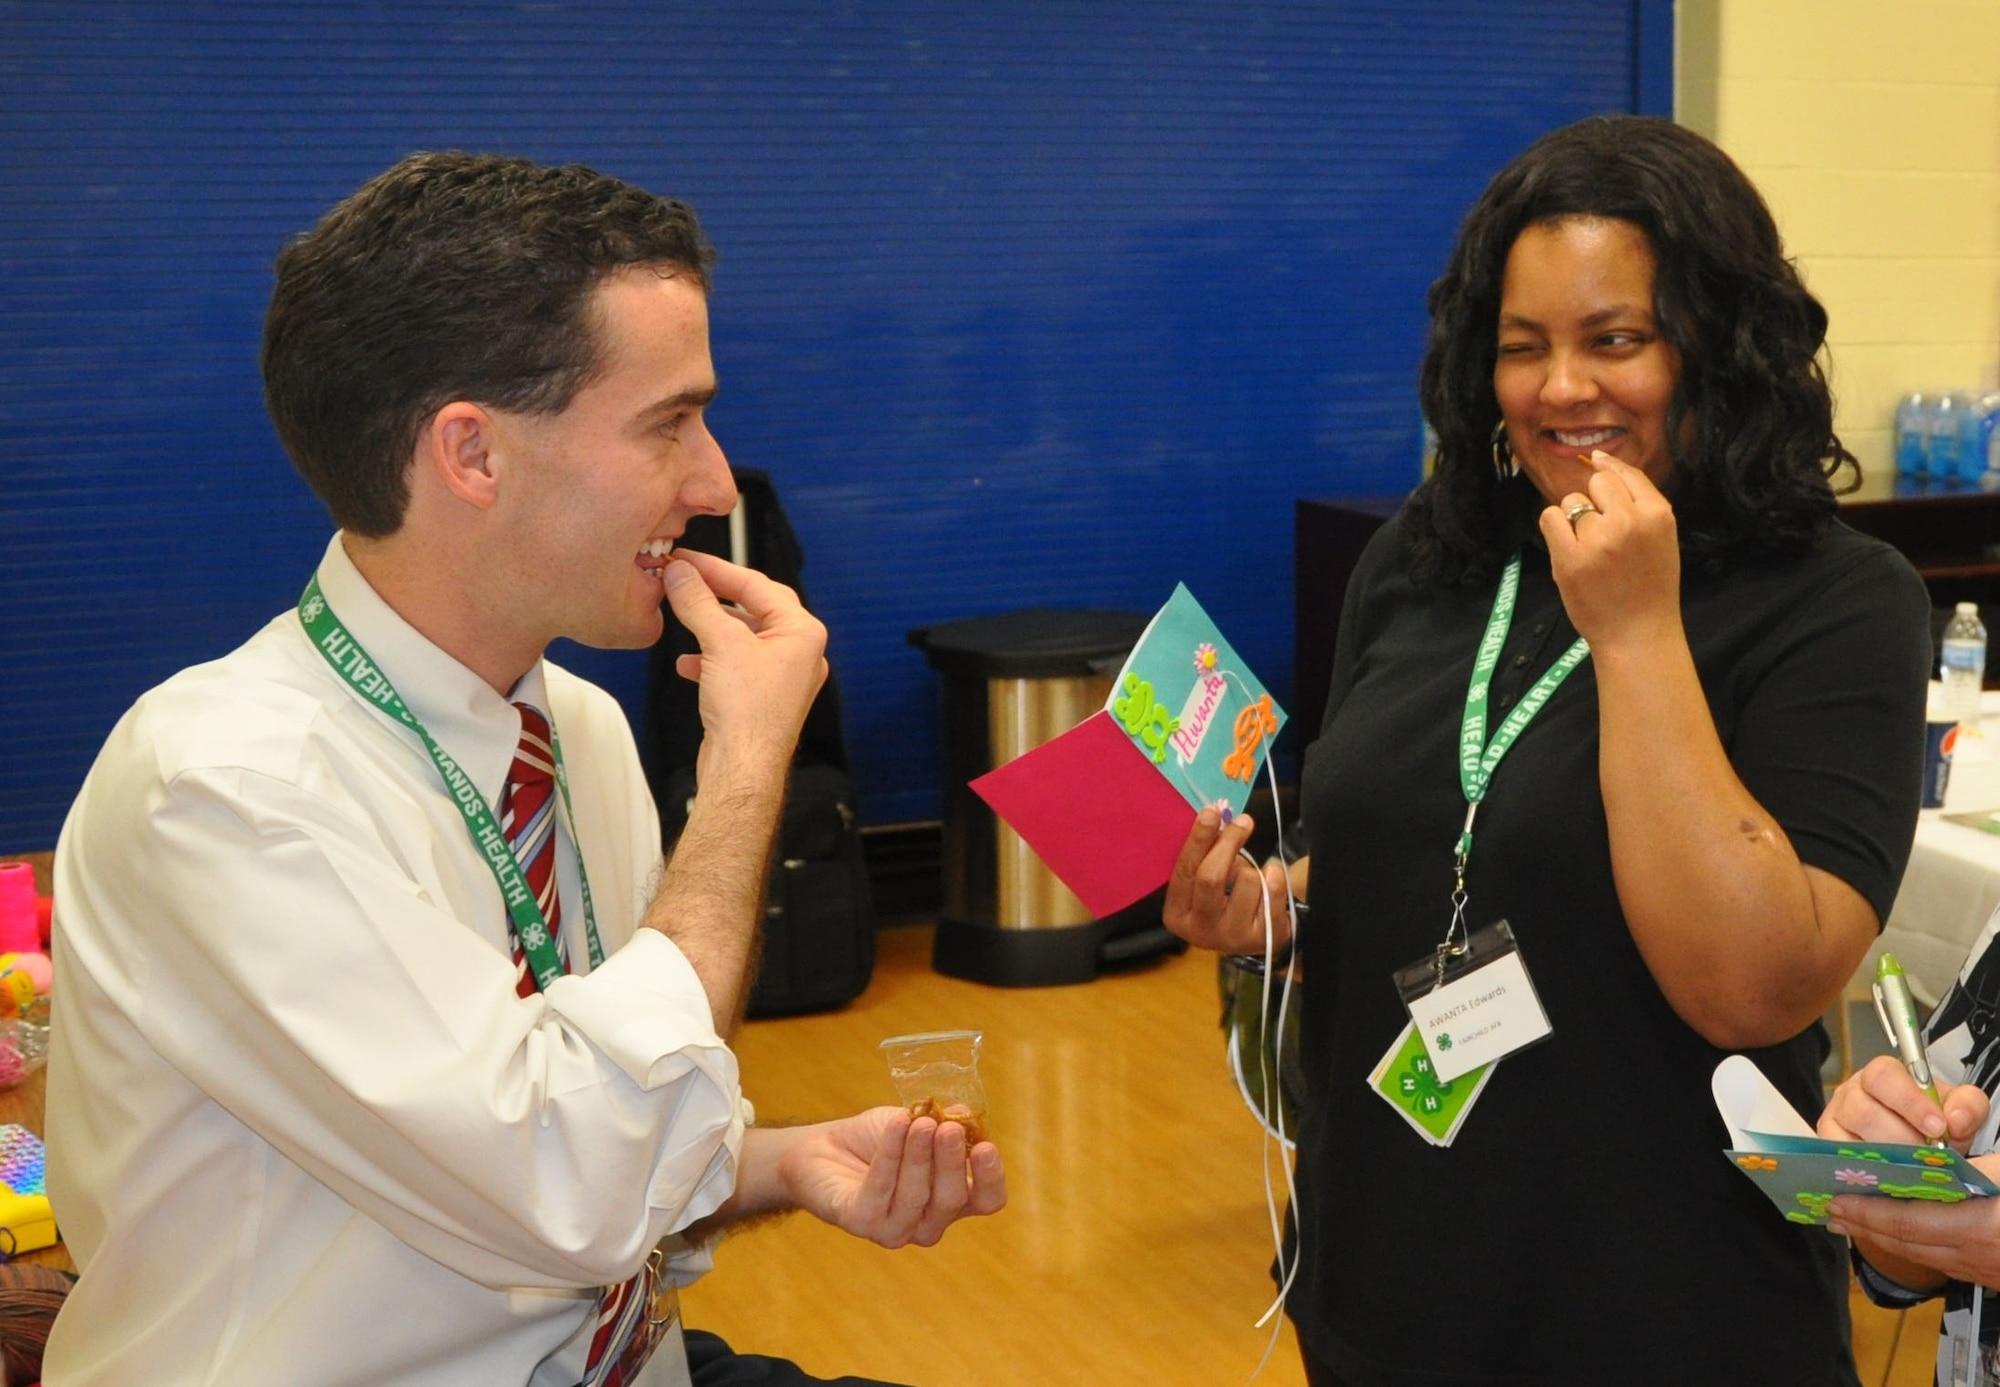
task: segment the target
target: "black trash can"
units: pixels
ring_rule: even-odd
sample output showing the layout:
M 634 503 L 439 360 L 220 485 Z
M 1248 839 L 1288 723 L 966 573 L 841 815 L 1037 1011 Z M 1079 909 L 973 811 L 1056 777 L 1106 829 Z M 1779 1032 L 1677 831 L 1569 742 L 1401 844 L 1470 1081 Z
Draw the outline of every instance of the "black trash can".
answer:
M 1098 920 L 969 786 L 970 781 L 1077 725 L 1104 705 L 1114 677 L 1151 619 L 1147 614 L 1088 609 L 1028 609 L 912 630 L 907 640 L 924 651 L 943 682 L 943 901 L 932 964 L 940 973 L 1003 986 L 1034 986 L 1090 981 L 1102 966 L 1181 947 L 1160 925 L 1160 894 Z

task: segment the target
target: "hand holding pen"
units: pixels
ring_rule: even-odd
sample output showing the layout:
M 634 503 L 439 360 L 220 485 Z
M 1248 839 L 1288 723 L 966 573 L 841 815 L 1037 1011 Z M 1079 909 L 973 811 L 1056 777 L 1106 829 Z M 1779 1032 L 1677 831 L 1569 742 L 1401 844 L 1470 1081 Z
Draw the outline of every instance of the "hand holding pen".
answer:
M 1937 1085 L 1941 1101 L 1919 1086 L 1899 1056 L 1882 1054 L 1854 1073 L 1833 1092 L 1815 1128 L 1820 1136 L 1836 1140 L 1860 1142 L 1928 1142 L 1965 1151 L 1988 1116 L 1989 1100 L 1977 1084 Z
M 1915 1138 L 1964 1152 L 1988 1119 L 1989 1097 L 1977 1084 L 1938 1084 L 1932 1075 L 1905 978 L 1893 955 L 1882 958 L 1875 990 L 1879 1014 L 1899 1053 L 1877 1057 L 1842 1082 L 1829 1099 L 1816 1127 L 1820 1136 L 1845 1142 L 1907 1142 Z M 1829 1206 L 1829 1232 L 1853 1238 L 1857 1249 L 1884 1277 L 1913 1290 L 1933 1290 L 1948 1277 L 1983 1284 L 2000 1284 L 2000 1200 L 1969 1200 L 1951 1205 L 1841 1193 Z M 1994 1157 L 1980 1157 L 1973 1163 L 1990 1176 L 1997 1174 Z
M 1853 1238 L 1860 1253 L 1889 1281 L 1923 1292 L 1941 1286 L 1946 1277 L 2000 1287 L 2000 1199 L 1973 1199 L 1949 1204 L 1842 1193 L 1829 1204 L 1828 1232 Z M 1832 1094 L 1816 1126 L 1819 1136 L 1839 1141 L 1865 1143 L 1945 1139 L 1962 1153 L 1988 1120 L 1989 1100 L 1978 1084 L 1933 1084 L 1943 1103 L 1922 1087 L 1898 1055 L 1881 1055 L 1850 1076 Z M 1975 1157 L 1972 1163 L 1990 1177 L 2000 1177 L 2000 1157 Z

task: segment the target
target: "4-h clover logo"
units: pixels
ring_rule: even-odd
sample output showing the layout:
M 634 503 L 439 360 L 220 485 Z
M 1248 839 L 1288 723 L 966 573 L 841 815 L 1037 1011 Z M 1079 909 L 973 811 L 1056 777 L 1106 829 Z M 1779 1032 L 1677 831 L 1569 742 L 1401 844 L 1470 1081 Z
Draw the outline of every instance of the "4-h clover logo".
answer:
M 325 608 L 325 604 L 322 597 L 316 594 L 308 599 L 303 609 L 302 614 L 308 622 L 315 621 Z
M 1449 1034 L 1440 1032 L 1435 1040 L 1436 1047 L 1441 1050 L 1448 1050 L 1452 1048 L 1453 1042 Z
M 521 931 L 521 941 L 525 949 L 534 950 L 542 948 L 548 942 L 548 935 L 542 925 L 531 923 L 525 930 Z
M 1400 1095 L 1422 1114 L 1434 1116 L 1443 1111 L 1444 1099 L 1452 1093 L 1452 1082 L 1439 1080 L 1428 1056 L 1420 1053 L 1412 1059 L 1410 1066 L 1398 1076 L 1397 1084 Z

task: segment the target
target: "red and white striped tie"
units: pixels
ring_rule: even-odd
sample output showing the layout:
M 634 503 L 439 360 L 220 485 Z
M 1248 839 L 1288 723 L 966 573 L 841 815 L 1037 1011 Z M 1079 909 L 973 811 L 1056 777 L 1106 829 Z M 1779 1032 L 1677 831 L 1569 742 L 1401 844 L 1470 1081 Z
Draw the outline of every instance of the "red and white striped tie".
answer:
M 625 1282 L 604 1288 L 599 1304 L 596 1327 L 590 1347 L 590 1355 L 580 1387 L 627 1387 L 651 1356 L 672 1317 L 655 1314 L 654 1303 L 657 1286 L 655 1264 L 650 1258 L 645 1268 Z
M 515 705 L 523 720 L 520 740 L 502 800 L 501 826 L 542 912 L 565 972 L 570 967 L 562 930 L 555 864 L 556 857 L 554 760 L 548 721 L 538 710 L 525 703 Z M 510 929 L 519 995 L 526 998 L 538 988 L 518 934 Z
M 560 901 L 556 878 L 556 801 L 553 752 L 549 724 L 539 711 L 526 703 L 515 705 L 522 718 L 522 732 L 502 802 L 501 826 L 541 910 L 565 972 L 570 968 L 561 927 Z M 582 1387 L 626 1387 L 650 1356 L 665 1328 L 653 1311 L 656 1272 L 652 1263 L 627 1281 L 603 1288 Z M 511 930 L 519 996 L 528 997 L 538 988 L 519 935 Z

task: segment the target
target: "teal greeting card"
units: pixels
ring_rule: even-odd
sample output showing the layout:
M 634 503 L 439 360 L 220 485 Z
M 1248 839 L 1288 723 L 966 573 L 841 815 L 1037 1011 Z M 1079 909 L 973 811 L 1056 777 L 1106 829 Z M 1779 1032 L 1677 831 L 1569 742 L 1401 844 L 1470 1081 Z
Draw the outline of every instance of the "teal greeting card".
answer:
M 1116 680 L 1107 708 L 1116 723 L 1195 810 L 1214 804 L 1231 813 L 1242 808 L 1269 746 L 1286 717 L 1186 588 L 1178 583 L 1168 602 L 1154 617 Z
M 2000 1188 L 1956 1151 L 1923 1145 L 1839 1141 L 1817 1136 L 1749 1058 L 1733 1054 L 1720 1063 L 1712 1079 L 1713 1094 L 1733 1142 L 1725 1157 L 1755 1183 L 1790 1222 L 1825 1225 L 1830 1201 L 1838 1194 L 1859 1194 L 1950 1203 L 1996 1195 Z

